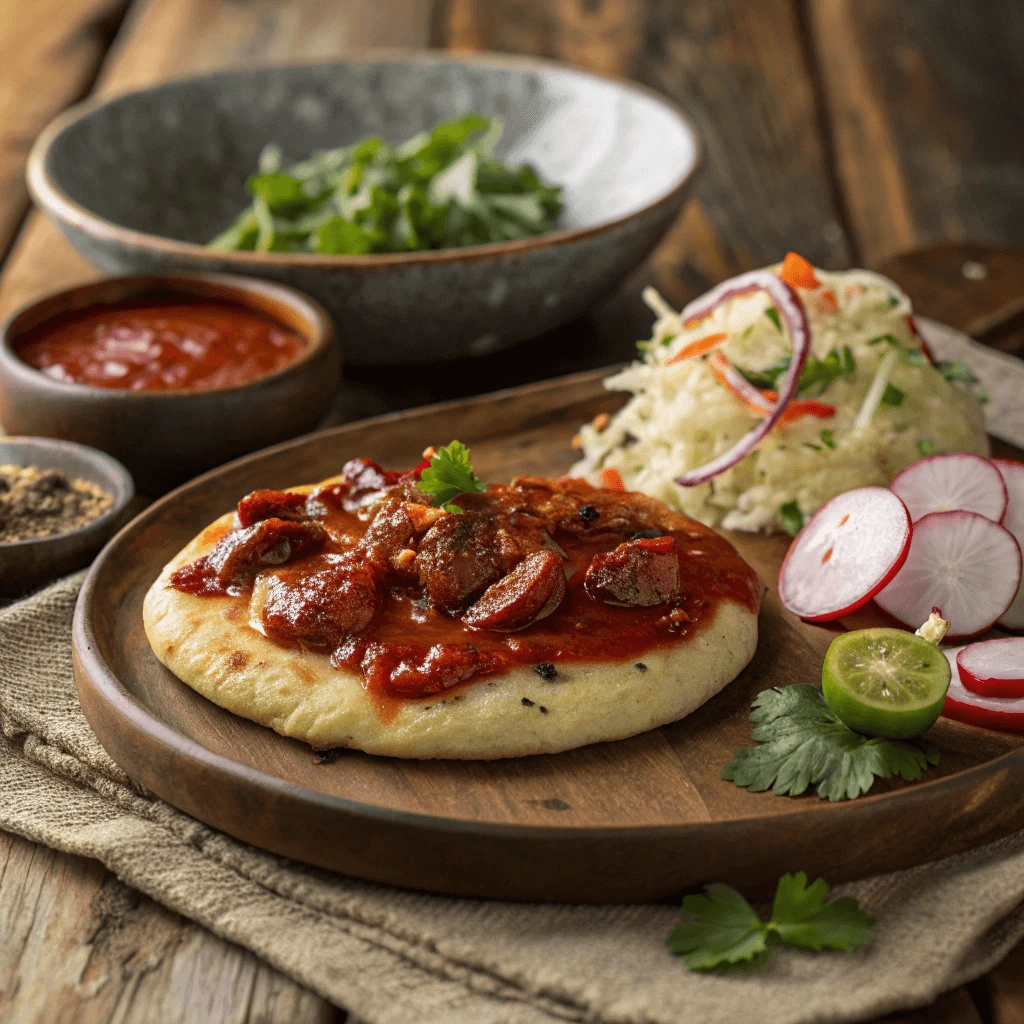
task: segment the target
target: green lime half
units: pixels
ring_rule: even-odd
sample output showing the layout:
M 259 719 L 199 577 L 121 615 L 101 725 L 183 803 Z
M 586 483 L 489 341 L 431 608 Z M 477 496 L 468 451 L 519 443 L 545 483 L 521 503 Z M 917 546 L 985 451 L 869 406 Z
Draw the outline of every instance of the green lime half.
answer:
M 875 628 L 849 632 L 832 641 L 825 658 L 822 677 L 823 691 L 830 708 L 850 729 L 871 736 L 890 738 L 907 738 L 921 734 L 933 724 L 941 713 L 951 677 L 950 666 L 942 650 L 914 634 L 894 628 Z

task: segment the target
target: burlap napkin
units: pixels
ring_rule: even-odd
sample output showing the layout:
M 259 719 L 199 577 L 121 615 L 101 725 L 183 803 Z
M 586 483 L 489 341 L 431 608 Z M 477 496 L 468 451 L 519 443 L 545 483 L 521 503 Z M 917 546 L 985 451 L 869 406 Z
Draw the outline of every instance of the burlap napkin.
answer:
M 780 950 L 764 968 L 725 976 L 694 975 L 665 951 L 664 939 L 679 915 L 671 906 L 593 907 L 507 904 L 433 897 L 367 884 L 297 865 L 235 842 L 135 787 L 104 752 L 83 718 L 74 692 L 70 648 L 71 617 L 81 577 L 72 577 L 0 613 L 0 827 L 65 851 L 97 858 L 128 884 L 244 947 L 370 1024 L 546 1024 L 575 1020 L 601 1024 L 676 1024 L 684 1020 L 712 1023 L 754 1019 L 771 1024 L 858 1020 L 921 1004 L 991 968 L 1024 933 L 1024 833 L 933 865 L 845 886 L 878 920 L 871 946 L 852 954 L 802 954 Z

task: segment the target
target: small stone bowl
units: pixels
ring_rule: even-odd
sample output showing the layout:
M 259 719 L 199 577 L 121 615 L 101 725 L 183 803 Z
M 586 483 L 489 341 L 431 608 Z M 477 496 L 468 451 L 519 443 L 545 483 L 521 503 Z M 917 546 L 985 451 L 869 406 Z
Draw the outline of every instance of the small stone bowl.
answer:
M 40 469 L 57 469 L 72 479 L 83 479 L 95 484 L 111 495 L 114 501 L 107 511 L 82 527 L 49 537 L 0 544 L 0 596 L 9 598 L 24 594 L 51 580 L 87 565 L 121 523 L 124 513 L 135 492 L 131 476 L 123 465 L 101 451 L 69 441 L 30 437 L 0 437 L 0 465 L 34 466 Z
M 287 286 L 248 278 L 206 274 L 168 275 L 111 278 L 53 294 L 21 309 L 0 329 L 0 421 L 10 433 L 65 438 L 100 449 L 126 464 L 142 493 L 155 496 L 192 477 L 239 456 L 314 430 L 330 407 L 340 382 L 340 356 L 331 319 L 319 304 Z M 302 335 L 307 346 L 291 364 L 249 383 L 223 389 L 139 392 L 102 388 L 55 380 L 21 360 L 14 350 L 24 332 L 59 314 L 111 303 L 196 298 L 230 301 L 264 313 Z

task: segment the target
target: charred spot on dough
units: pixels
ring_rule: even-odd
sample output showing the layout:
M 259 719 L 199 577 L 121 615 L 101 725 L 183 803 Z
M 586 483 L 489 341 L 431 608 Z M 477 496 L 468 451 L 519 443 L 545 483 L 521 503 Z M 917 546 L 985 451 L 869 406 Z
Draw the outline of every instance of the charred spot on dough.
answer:
M 548 709 L 546 706 L 540 705 L 539 709 L 541 713 L 546 714 L 548 713 Z
M 533 671 L 546 681 L 552 681 L 558 676 L 558 672 L 554 664 L 545 662 L 534 666 Z
M 634 667 L 641 672 L 646 672 L 648 668 L 646 664 L 641 662 L 637 662 Z
M 521 702 L 523 706 L 528 707 L 533 707 L 536 703 L 530 699 L 526 697 L 522 697 Z
M 228 659 L 228 663 L 231 668 L 237 670 L 245 667 L 249 660 L 249 655 L 241 650 L 235 650 L 230 655 Z

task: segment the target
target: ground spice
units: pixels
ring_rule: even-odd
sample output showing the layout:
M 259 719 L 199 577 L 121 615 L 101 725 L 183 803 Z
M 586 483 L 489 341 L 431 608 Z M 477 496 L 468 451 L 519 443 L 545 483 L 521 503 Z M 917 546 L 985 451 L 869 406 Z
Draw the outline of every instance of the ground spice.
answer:
M 80 479 L 71 479 L 59 470 L 38 468 L 33 466 L 0 465 L 0 543 L 10 543 L 53 536 L 75 530 L 96 519 L 111 507 L 114 497 L 93 483 Z

